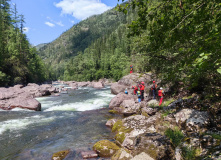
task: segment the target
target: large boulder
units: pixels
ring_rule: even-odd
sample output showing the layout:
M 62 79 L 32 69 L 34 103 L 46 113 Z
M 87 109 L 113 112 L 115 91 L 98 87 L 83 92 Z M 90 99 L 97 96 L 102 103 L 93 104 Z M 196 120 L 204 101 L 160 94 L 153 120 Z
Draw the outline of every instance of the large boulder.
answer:
M 10 110 L 14 108 L 19 108 L 33 110 L 37 111 L 41 111 L 41 105 L 36 99 L 32 98 L 26 98 L 16 97 L 18 98 L 13 98 L 6 101 L 0 101 L 0 108 L 6 110 Z
M 127 75 L 121 78 L 122 79 L 118 81 L 119 84 L 127 86 L 132 86 L 137 84 L 137 82 L 144 82 L 146 87 L 147 85 L 151 80 L 151 76 L 152 75 L 148 74 L 133 73 L 128 75 Z
M 198 132 L 205 132 L 207 127 L 210 123 L 210 121 L 208 113 L 204 111 L 199 111 L 192 109 L 182 109 L 182 110 L 175 114 L 174 116 L 176 120 L 177 123 L 189 132 L 195 133 Z
M 121 103 L 125 100 L 129 100 L 134 99 L 134 96 L 125 94 L 126 93 L 120 93 L 112 99 L 109 105 L 110 110 L 111 109 L 115 108 L 120 107 Z
M 144 82 L 147 87 L 151 79 L 151 75 L 147 74 L 132 73 L 132 74 L 127 75 L 121 78 L 118 82 L 111 85 L 111 93 L 116 94 L 116 95 L 120 93 L 120 92 L 124 92 L 124 91 L 127 87 L 129 95 L 130 94 L 133 94 L 133 89 L 130 87 L 137 85 L 139 81 L 140 82 Z M 146 93 L 148 89 L 149 91 L 149 88 L 146 88 L 145 90 L 145 94 Z M 147 95 L 148 94 L 144 95 L 146 97 Z
M 142 115 L 146 116 L 146 117 L 155 115 L 158 110 L 155 108 L 145 107 L 141 109 L 141 111 Z
M 92 82 L 87 81 L 89 82 L 77 82 L 79 88 L 80 87 L 86 87 L 92 84 L 90 83 Z
M 102 157 L 109 157 L 113 156 L 116 152 L 116 151 L 120 149 L 116 144 L 107 140 L 102 140 L 100 141 L 94 144 L 96 145 L 93 146 L 93 150 L 95 150 L 101 158 Z
M 140 109 L 140 103 L 135 103 L 134 99 L 129 99 L 131 100 L 125 100 L 122 102 L 120 106 L 122 107 L 122 109 L 121 113 L 126 116 L 132 115 L 138 113 Z
M 92 84 L 91 84 L 93 88 L 98 88 L 96 89 L 104 88 L 104 84 L 101 82 L 92 82 Z
M 0 88 L 0 108 L 6 110 L 10 110 L 17 107 L 27 109 L 38 111 L 42 110 L 41 109 L 41 105 L 38 101 L 33 98 L 38 97 L 49 95 L 54 92 L 55 93 L 56 92 L 56 88 L 53 86 L 49 84 L 39 85 L 33 83 L 29 83 L 26 87 L 23 87 L 23 85 L 17 85 L 13 87 L 7 88 Z
M 116 95 L 120 93 L 120 92 L 124 92 L 127 87 L 127 86 L 119 84 L 120 83 L 113 83 L 111 86 L 111 93 Z
M 174 159 L 175 155 L 174 148 L 173 150 L 172 144 L 168 138 L 167 137 L 157 133 L 145 133 L 136 137 L 135 143 L 136 145 L 132 151 L 132 155 L 135 156 L 145 153 L 153 159 L 159 160 L 162 159 Z M 144 156 L 147 157 L 146 155 Z
M 78 83 L 74 82 L 69 82 L 68 86 L 69 85 L 71 87 L 73 88 L 71 89 L 78 89 Z

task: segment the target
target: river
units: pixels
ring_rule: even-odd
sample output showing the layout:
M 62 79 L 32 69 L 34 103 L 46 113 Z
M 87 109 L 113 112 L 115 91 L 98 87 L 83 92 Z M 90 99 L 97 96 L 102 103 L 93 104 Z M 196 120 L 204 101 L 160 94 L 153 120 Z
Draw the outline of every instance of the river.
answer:
M 112 117 L 112 115 L 108 113 L 108 105 L 113 96 L 110 91 L 110 86 L 102 89 L 86 88 L 80 88 L 77 90 L 68 90 L 68 94 L 62 94 L 56 97 L 47 97 L 35 98 L 42 104 L 42 111 L 37 112 L 18 108 L 11 111 L 6 111 L 0 110 L 0 160 L 49 160 L 55 152 L 69 149 L 71 151 L 69 155 L 65 160 L 72 159 L 80 159 L 80 151 L 86 151 L 91 150 L 93 145 L 98 141 L 104 139 L 112 140 L 113 138 L 110 129 L 105 126 L 106 121 Z

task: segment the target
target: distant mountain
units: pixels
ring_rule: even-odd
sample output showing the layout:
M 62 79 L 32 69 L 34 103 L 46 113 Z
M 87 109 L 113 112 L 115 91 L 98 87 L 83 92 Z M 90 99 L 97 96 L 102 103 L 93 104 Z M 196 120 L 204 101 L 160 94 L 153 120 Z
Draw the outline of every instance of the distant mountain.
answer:
M 109 35 L 117 29 L 121 25 L 127 24 L 127 15 L 120 13 L 114 9 L 111 9 L 102 14 L 93 16 L 75 25 L 65 32 L 59 37 L 51 43 L 45 44 L 41 44 L 35 47 L 38 49 L 38 53 L 41 57 L 56 73 L 57 78 L 64 74 L 64 68 L 67 63 L 72 57 L 76 56 L 79 52 L 83 52 L 87 48 L 94 42 L 100 38 Z
M 39 50 L 39 49 L 43 47 L 49 43 L 43 43 L 41 44 L 40 44 L 36 46 L 34 46 L 37 50 L 38 52 Z

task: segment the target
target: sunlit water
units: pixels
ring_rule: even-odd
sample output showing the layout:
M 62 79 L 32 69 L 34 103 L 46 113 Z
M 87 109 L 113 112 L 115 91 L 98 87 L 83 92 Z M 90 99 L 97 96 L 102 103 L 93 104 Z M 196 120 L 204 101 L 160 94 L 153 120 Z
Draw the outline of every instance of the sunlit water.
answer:
M 94 143 L 105 138 L 111 140 L 112 136 L 110 130 L 105 125 L 106 122 L 112 115 L 108 113 L 108 105 L 112 97 L 115 97 L 110 92 L 110 88 L 99 89 L 87 88 L 81 88 L 77 90 L 69 90 L 67 94 L 62 94 L 56 97 L 46 97 L 38 98 L 36 99 L 42 103 L 42 111 L 39 112 L 21 109 L 15 109 L 11 111 L 6 111 L 0 110 L 0 160 L 50 160 L 53 154 L 59 151 L 69 149 L 71 152 L 66 160 L 80 159 L 80 151 L 84 151 L 91 150 Z

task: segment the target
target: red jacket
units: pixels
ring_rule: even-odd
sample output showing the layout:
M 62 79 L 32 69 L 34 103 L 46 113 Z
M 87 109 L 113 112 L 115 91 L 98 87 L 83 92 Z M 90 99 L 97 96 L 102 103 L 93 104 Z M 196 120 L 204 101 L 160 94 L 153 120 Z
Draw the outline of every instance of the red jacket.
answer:
M 164 91 L 163 90 L 159 90 L 158 92 L 158 96 L 162 97 L 164 95 Z
M 138 89 L 135 85 L 134 87 L 134 93 L 136 96 Z
M 145 86 L 142 84 L 139 86 L 141 91 L 143 90 L 144 92 Z

